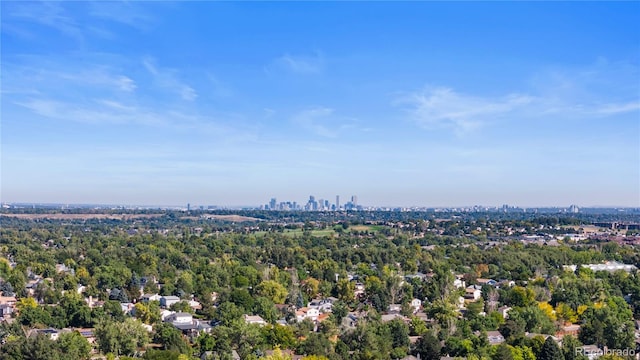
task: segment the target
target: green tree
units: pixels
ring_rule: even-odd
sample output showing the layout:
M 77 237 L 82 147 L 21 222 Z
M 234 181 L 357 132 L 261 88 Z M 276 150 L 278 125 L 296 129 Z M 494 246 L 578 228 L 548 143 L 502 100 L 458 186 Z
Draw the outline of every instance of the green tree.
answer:
M 91 352 L 92 348 L 90 343 L 77 331 L 62 333 L 57 340 L 57 344 L 61 351 L 62 359 L 69 360 L 80 360 L 89 359 L 91 356 Z
M 108 320 L 100 323 L 96 325 L 94 333 L 100 350 L 104 353 L 112 353 L 118 355 L 132 355 L 139 348 L 143 347 L 148 343 L 149 339 L 147 331 L 138 320 L 131 318 L 127 318 L 122 322 L 116 322 Z
M 229 327 L 235 322 L 239 321 L 243 315 L 243 311 L 238 306 L 231 302 L 225 302 L 221 304 L 216 308 L 214 319 L 220 321 L 221 325 Z
M 277 309 L 274 304 L 269 298 L 265 297 L 258 297 L 255 301 L 254 312 L 262 317 L 266 321 L 270 323 L 275 323 L 278 317 L 278 313 Z
M 565 360 L 586 360 L 586 357 L 581 357 L 580 354 L 577 354 L 576 349 L 583 345 L 575 337 L 568 335 L 562 338 L 562 350 Z
M 632 312 L 628 304 L 620 297 L 613 296 L 607 299 L 603 306 L 593 306 L 588 308 L 582 315 L 582 323 L 579 335 L 580 341 L 586 344 L 596 344 L 600 346 L 606 346 L 610 348 L 622 349 L 632 347 L 634 340 L 634 328 L 632 318 Z
M 154 325 L 154 335 L 153 339 L 154 343 L 160 344 L 164 350 L 176 351 L 182 354 L 189 354 L 191 351 L 189 344 L 183 336 L 180 330 L 179 330 L 171 324 L 162 322 Z
M 492 360 L 515 360 L 513 354 L 512 347 L 504 343 L 502 344 L 501 344 L 496 347 L 492 356 Z
M 298 353 L 306 355 L 314 355 L 327 356 L 332 353 L 333 347 L 331 343 L 324 334 L 318 333 L 310 333 L 308 337 L 302 342 L 300 344 L 298 348 Z
M 259 296 L 263 296 L 268 298 L 276 304 L 283 304 L 287 297 L 288 292 L 286 288 L 282 285 L 276 281 L 272 280 L 268 280 L 260 283 L 256 288 L 256 292 Z
M 408 348 L 409 344 L 409 328 L 407 324 L 403 321 L 399 319 L 395 319 L 385 324 L 385 325 L 389 330 L 391 336 L 392 344 L 392 348 Z
M 538 357 L 538 360 L 565 360 L 563 354 L 561 350 L 557 344 L 551 336 L 547 337 Z
M 442 347 L 439 340 L 430 331 L 420 338 L 416 344 L 416 352 L 420 355 L 421 359 L 428 360 L 439 360 Z
M 286 349 L 294 348 L 297 344 L 297 340 L 294 332 L 291 326 L 287 326 L 273 325 L 269 325 L 261 328 L 262 335 L 269 346 L 275 347 L 279 346 Z
M 419 318 L 414 316 L 415 317 L 412 317 L 409 325 L 410 333 L 411 336 L 421 336 L 425 334 L 428 330 L 424 321 Z
M 47 336 L 42 334 L 37 334 L 39 335 L 27 338 L 23 337 L 5 344 L 0 347 L 0 360 L 21 360 L 25 359 L 34 360 L 61 360 L 61 355 L 56 343 Z
M 354 293 L 355 291 L 355 284 L 347 279 L 344 278 L 339 280 L 336 286 L 337 291 L 337 295 L 340 300 L 344 302 L 349 303 L 353 302 L 355 297 Z

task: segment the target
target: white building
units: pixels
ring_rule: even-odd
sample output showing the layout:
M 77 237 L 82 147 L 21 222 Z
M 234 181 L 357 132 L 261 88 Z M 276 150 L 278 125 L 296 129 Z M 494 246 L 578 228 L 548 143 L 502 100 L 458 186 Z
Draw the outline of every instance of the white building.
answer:
M 298 309 L 296 312 L 296 319 L 299 323 L 305 319 L 309 319 L 315 322 L 318 318 L 320 314 L 319 310 L 316 308 L 311 308 L 305 307 Z
M 266 325 L 267 323 L 261 316 L 257 315 L 246 315 L 245 313 L 244 318 L 244 319 L 247 324 L 251 324 Z
M 160 305 L 165 308 L 169 308 L 172 305 L 181 301 L 181 300 L 179 297 L 175 296 L 163 296 L 159 298 L 160 302 Z
M 630 272 L 637 270 L 637 266 L 630 264 L 624 264 L 614 261 L 608 261 L 603 264 L 583 264 L 582 267 L 588 268 L 595 272 L 598 271 L 602 271 L 613 272 L 621 270 L 623 271 Z M 575 272 L 577 268 L 577 265 L 566 265 L 562 268 L 568 271 Z

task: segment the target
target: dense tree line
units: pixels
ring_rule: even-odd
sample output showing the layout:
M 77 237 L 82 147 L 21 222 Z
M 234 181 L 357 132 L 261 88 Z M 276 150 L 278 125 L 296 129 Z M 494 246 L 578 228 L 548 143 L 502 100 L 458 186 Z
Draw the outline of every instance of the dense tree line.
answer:
M 207 352 L 221 356 L 235 350 L 244 358 L 259 358 L 272 348 L 294 349 L 297 353 L 337 359 L 396 359 L 412 353 L 431 359 L 446 355 L 457 357 L 503 359 L 570 359 L 568 348 L 556 348 L 541 336 L 554 334 L 566 323 L 579 323 L 583 327 L 577 338 L 569 338 L 565 344 L 593 344 L 619 348 L 633 345 L 633 318 L 640 319 L 640 278 L 634 273 L 619 272 L 565 271 L 563 265 L 597 263 L 611 259 L 640 266 L 639 249 L 612 243 L 596 247 L 587 244 L 527 245 L 500 235 L 509 227 L 533 234 L 542 226 L 581 225 L 587 220 L 555 216 L 466 214 L 436 221 L 436 214 L 378 212 L 310 213 L 250 211 L 241 214 L 265 220 L 257 223 L 236 223 L 182 218 L 184 214 L 174 211 L 157 218 L 140 220 L 30 221 L 0 217 L 0 291 L 19 297 L 18 314 L 14 325 L 2 325 L 2 358 L 17 359 L 19 355 L 39 360 L 44 352 L 52 359 L 85 356 L 85 347 L 75 332 L 53 343 L 43 337 L 27 337 L 15 328 L 95 328 L 98 351 L 119 356 L 134 356 L 152 342 L 158 347 L 144 355 L 148 358 L 192 356 Z M 141 303 L 141 292 L 177 296 L 184 300 L 171 308 L 176 311 L 188 311 L 215 324 L 212 333 L 189 339 L 172 326 L 160 322 L 158 302 Z M 316 297 L 338 297 L 331 317 L 317 326 L 306 321 L 296 323 L 292 307 L 300 307 Z M 457 273 L 470 285 L 478 284 L 477 278 L 514 281 L 516 286 L 482 286 L 482 298 L 458 312 L 459 300 L 465 291 L 452 286 Z M 408 321 L 381 321 L 390 304 L 400 304 Z M 415 298 L 422 300 L 428 323 L 416 317 L 408 304 Z M 260 315 L 270 324 L 263 327 L 244 324 L 243 313 Z M 488 345 L 486 331 L 499 331 L 507 341 L 498 347 Z M 354 327 L 344 326 L 343 320 L 349 311 L 363 315 Z M 124 315 L 119 303 L 136 301 L 134 318 Z M 105 302 L 103 307 L 90 308 L 83 298 L 88 296 Z M 356 281 L 363 283 L 367 291 L 359 298 L 354 297 Z M 36 277 L 45 278 L 29 293 L 25 285 Z M 496 310 L 501 305 L 512 307 L 507 320 Z M 194 297 L 202 306 L 195 312 L 186 302 Z M 282 318 L 291 326 L 275 325 Z M 82 296 L 75 290 L 80 286 L 85 287 Z M 149 335 L 142 324 L 153 327 Z M 526 333 L 541 334 L 531 339 Z M 487 241 L 496 235 L 500 241 Z

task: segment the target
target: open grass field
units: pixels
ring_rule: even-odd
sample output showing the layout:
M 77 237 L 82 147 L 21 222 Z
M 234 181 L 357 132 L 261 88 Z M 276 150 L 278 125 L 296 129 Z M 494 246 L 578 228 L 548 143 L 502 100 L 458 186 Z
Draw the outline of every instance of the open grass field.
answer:
M 354 231 L 361 231 L 376 232 L 381 230 L 385 226 L 381 225 L 353 225 L 349 227 L 349 230 Z

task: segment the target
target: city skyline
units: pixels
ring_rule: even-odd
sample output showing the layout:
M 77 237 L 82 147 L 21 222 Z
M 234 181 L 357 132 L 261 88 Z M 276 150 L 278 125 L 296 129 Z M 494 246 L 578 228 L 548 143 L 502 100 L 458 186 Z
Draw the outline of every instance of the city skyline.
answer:
M 1 148 L 0 201 L 8 203 L 182 204 L 259 205 L 273 197 L 303 200 L 314 192 L 326 200 L 358 194 L 362 204 L 381 206 L 463 207 L 478 204 L 486 206 L 557 207 L 639 207 L 640 203 L 640 35 L 635 29 L 640 21 L 640 2 L 577 3 L 299 2 L 1 2 Z

